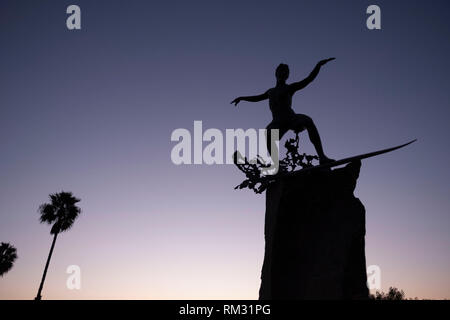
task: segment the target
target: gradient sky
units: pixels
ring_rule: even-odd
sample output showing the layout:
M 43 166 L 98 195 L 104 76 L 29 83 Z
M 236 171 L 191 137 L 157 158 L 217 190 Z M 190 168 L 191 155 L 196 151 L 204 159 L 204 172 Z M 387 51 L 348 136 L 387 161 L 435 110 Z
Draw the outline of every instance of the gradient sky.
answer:
M 50 193 L 66 190 L 81 198 L 82 213 L 72 229 L 58 238 L 43 293 L 43 299 L 257 299 L 264 248 L 263 230 L 265 198 L 250 191 L 232 190 L 244 177 L 234 166 L 173 165 L 170 158 L 172 130 L 179 128 L 193 129 L 193 120 L 203 120 L 203 128 L 265 128 L 271 117 L 267 102 L 239 104 L 237 109 L 228 103 L 237 96 L 262 93 L 274 84 L 274 68 L 281 62 L 290 64 L 292 81 L 303 79 L 320 59 L 331 57 L 338 58 L 324 67 L 315 82 L 294 97 L 293 110 L 310 115 L 320 130 L 327 153 L 335 159 L 388 147 L 418 138 L 418 142 L 401 150 L 364 161 L 356 192 L 367 209 L 366 263 L 380 265 L 382 289 L 394 286 L 403 289 L 408 297 L 450 298 L 449 211 L 449 139 L 450 1 L 201 1 L 41 1 L 3 0 L 0 4 L 0 240 L 16 245 L 19 257 L 13 269 L 0 280 L 0 299 L 31 299 L 36 293 L 51 243 L 50 226 L 39 224 L 37 209 Z M 82 12 L 82 31 L 67 31 L 65 9 L 70 4 L 79 4 Z M 382 30 L 371 31 L 366 28 L 366 9 L 371 3 L 381 6 Z M 66 289 L 66 267 L 79 264 L 82 274 L 82 290 Z M 305 151 L 313 151 L 305 137 Z

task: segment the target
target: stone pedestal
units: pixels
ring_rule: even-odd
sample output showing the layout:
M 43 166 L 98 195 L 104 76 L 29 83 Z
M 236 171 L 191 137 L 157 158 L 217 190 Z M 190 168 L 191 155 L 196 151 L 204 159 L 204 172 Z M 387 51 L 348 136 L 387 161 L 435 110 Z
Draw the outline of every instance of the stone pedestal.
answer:
M 368 295 L 365 254 L 365 209 L 360 200 L 353 195 L 361 165 L 359 161 L 335 170 L 328 169 L 282 179 L 271 185 L 266 193 L 265 240 L 265 254 L 261 278 L 260 299 L 367 299 Z

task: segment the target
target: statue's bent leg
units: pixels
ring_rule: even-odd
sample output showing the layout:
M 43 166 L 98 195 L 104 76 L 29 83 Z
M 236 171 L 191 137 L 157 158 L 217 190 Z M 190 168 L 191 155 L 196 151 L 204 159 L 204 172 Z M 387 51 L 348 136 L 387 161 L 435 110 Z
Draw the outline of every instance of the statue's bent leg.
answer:
M 266 138 L 266 142 L 267 150 L 273 162 L 277 168 L 278 170 L 279 156 L 279 151 L 276 142 L 280 140 L 286 132 L 287 132 L 288 128 L 283 128 L 279 122 L 273 121 L 266 127 L 266 133 L 265 131 Z M 278 130 L 278 137 L 274 136 L 275 134 L 276 133 L 271 130 Z
M 302 114 L 297 114 L 296 117 L 295 126 L 294 131 L 301 131 L 305 129 L 307 130 L 311 143 L 313 144 L 319 157 L 321 164 L 328 161 L 333 161 L 326 156 L 323 150 L 321 139 L 318 131 L 313 121 L 309 116 Z

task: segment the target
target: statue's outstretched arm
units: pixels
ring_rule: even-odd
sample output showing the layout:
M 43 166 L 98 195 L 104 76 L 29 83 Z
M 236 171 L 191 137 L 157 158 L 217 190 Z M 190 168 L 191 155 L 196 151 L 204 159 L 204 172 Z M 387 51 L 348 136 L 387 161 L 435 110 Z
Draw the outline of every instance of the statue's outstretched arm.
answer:
M 330 59 L 326 59 L 319 61 L 315 67 L 309 75 L 304 79 L 298 82 L 293 83 L 290 85 L 293 92 L 293 93 L 304 88 L 312 82 L 317 76 L 322 66 L 329 62 L 330 61 L 334 60 L 336 58 L 328 58 Z
M 251 96 L 247 96 L 239 97 L 235 99 L 231 102 L 231 104 L 235 103 L 235 107 L 240 101 L 257 102 L 262 101 L 268 99 L 268 91 L 267 91 L 264 93 L 259 95 Z

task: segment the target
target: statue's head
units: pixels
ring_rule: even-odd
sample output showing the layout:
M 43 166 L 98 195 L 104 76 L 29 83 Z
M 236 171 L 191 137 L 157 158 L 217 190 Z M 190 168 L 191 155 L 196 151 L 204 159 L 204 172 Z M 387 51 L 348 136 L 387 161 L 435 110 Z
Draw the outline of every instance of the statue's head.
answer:
M 285 81 L 288 79 L 289 75 L 289 68 L 287 64 L 280 64 L 276 69 L 275 75 L 278 81 Z

